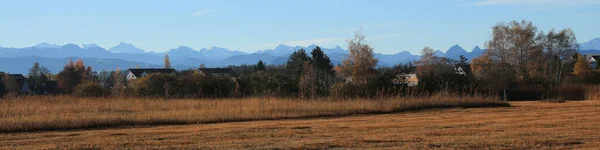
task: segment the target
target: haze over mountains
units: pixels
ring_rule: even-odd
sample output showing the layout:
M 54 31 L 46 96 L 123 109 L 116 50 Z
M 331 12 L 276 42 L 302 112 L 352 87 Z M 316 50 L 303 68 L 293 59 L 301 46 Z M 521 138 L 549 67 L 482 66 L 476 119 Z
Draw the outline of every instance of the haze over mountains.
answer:
M 268 64 L 283 64 L 287 61 L 288 55 L 299 49 L 305 49 L 308 53 L 317 46 L 313 44 L 306 47 L 298 46 L 279 45 L 273 49 L 260 50 L 254 53 L 250 53 L 213 46 L 209 48 L 195 49 L 186 46 L 182 46 L 175 48 L 163 53 L 149 52 L 136 47 L 132 44 L 126 43 L 121 43 L 116 46 L 106 49 L 94 44 L 84 44 L 80 46 L 75 44 L 57 45 L 44 42 L 30 47 L 18 48 L 14 48 L 0 47 L 0 71 L 26 74 L 28 70 L 35 61 L 37 61 L 54 73 L 59 72 L 70 58 L 74 60 L 78 59 L 82 59 L 86 65 L 92 66 L 95 71 L 110 70 L 114 70 L 117 66 L 121 69 L 133 68 L 137 66 L 144 67 L 163 67 L 164 54 L 168 54 L 172 65 L 177 69 L 184 69 L 195 68 L 204 63 L 208 67 L 225 67 L 229 65 L 254 64 L 260 59 Z M 392 66 L 396 64 L 409 62 L 418 60 L 421 56 L 405 51 L 394 54 L 388 54 L 374 53 L 379 60 L 378 66 Z M 444 52 L 440 50 L 436 50 L 435 55 L 437 56 L 458 59 L 461 54 L 470 59 L 481 55 L 486 51 L 477 46 L 468 51 L 458 45 L 454 45 Z M 339 46 L 331 48 L 322 48 L 324 52 L 328 55 L 334 64 L 338 64 L 347 57 L 348 51 Z M 585 54 L 592 53 L 600 53 L 600 38 L 596 38 L 580 44 L 581 53 Z

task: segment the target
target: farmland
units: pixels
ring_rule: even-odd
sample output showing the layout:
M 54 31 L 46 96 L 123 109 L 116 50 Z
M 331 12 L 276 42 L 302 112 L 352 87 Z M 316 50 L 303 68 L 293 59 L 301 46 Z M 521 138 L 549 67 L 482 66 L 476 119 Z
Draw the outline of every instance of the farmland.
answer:
M 367 148 L 391 148 L 412 149 L 419 148 L 466 149 L 478 149 L 489 148 L 498 149 L 559 148 L 596 148 L 600 146 L 600 101 L 592 100 L 588 101 L 568 101 L 564 103 L 536 102 L 510 102 L 511 107 L 475 108 L 444 108 L 421 110 L 414 110 L 384 114 L 358 114 L 342 117 L 319 117 L 295 119 L 271 120 L 238 122 L 178 125 L 141 125 L 121 126 L 112 128 L 63 130 L 51 131 L 4 133 L 0 137 L 0 149 L 16 148 L 21 149 L 42 148 L 40 149 L 57 148 L 61 149 L 94 148 L 112 149 L 121 148 L 146 149 L 162 149 L 166 148 L 185 149 L 196 148 L 219 149 L 246 149 L 250 148 L 269 149 L 279 148 L 284 149 Z

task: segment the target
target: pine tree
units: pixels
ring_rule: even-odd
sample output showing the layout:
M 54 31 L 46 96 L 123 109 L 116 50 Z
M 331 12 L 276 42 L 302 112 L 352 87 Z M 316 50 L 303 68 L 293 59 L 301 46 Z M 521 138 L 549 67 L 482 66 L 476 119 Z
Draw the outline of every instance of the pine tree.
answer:
M 261 60 L 259 60 L 256 66 L 256 70 L 259 71 L 265 71 L 266 68 L 264 62 Z
M 303 66 L 305 62 L 310 61 L 311 61 L 304 49 L 300 49 L 292 53 L 289 57 L 285 67 L 288 73 L 292 78 L 293 80 L 297 82 L 303 70 Z
M 459 61 L 460 65 L 466 65 L 469 63 L 467 62 L 468 60 L 464 55 L 460 55 L 459 57 Z
M 333 68 L 333 64 L 331 62 L 330 58 L 322 51 L 320 47 L 317 46 L 311 53 L 312 57 L 312 67 L 314 67 L 314 69 L 316 80 L 314 80 L 317 90 L 316 89 L 317 94 L 321 96 L 325 96 L 329 95 L 329 91 L 330 87 L 331 86 L 333 81 L 333 77 L 335 72 Z
M 289 82 L 285 81 L 281 81 L 285 83 L 278 83 L 284 85 L 285 85 L 286 92 L 291 94 L 295 94 L 299 93 L 299 87 L 298 87 L 300 80 L 300 78 L 304 69 L 304 63 L 306 62 L 310 62 L 310 58 L 306 54 L 305 50 L 301 49 L 294 52 L 290 55 L 285 67 L 287 79 Z
M 165 54 L 164 61 L 164 67 L 167 68 L 171 68 L 171 65 L 170 60 L 168 54 Z

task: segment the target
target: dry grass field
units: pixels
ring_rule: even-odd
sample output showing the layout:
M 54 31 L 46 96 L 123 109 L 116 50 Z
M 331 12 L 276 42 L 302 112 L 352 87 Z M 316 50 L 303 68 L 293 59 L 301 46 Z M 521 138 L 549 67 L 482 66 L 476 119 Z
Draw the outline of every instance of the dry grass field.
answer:
M 492 98 L 476 96 L 472 97 L 460 97 L 444 94 L 439 94 L 429 97 L 399 98 L 376 100 L 338 100 L 334 101 L 325 99 L 319 100 L 311 100 L 260 98 L 202 100 L 192 99 L 168 99 L 120 98 L 82 98 L 67 96 L 47 96 L 14 98 L 0 101 L 0 132 L 23 132 L 77 129 L 84 129 L 114 127 L 129 125 L 155 125 L 213 123 L 301 118 L 354 115 L 355 114 L 377 114 L 429 108 L 456 107 L 471 107 L 510 106 L 505 102 L 496 100 Z
M 600 145 L 600 101 L 592 100 L 588 101 L 569 101 L 565 103 L 531 102 L 511 102 L 512 107 L 478 108 L 451 108 L 410 111 L 388 114 L 357 115 L 342 117 L 329 117 L 223 123 L 188 125 L 136 126 L 91 130 L 79 130 L 9 133 L 2 133 L 0 137 L 0 149 L 79 149 L 83 148 L 114 149 L 256 149 L 321 149 L 330 148 L 349 149 L 381 148 L 404 149 L 513 149 L 597 149 Z

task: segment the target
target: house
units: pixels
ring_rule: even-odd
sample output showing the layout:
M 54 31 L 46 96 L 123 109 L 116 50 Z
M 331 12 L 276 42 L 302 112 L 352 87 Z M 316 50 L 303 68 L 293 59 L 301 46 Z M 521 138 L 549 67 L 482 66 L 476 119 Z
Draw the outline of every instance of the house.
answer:
M 31 89 L 30 89 L 28 84 L 27 83 L 27 78 L 21 74 L 8 74 L 11 78 L 15 79 L 16 82 L 18 87 L 20 88 L 19 91 L 19 93 L 31 93 Z M 1 72 L 0 73 L 0 77 L 4 77 L 6 74 L 7 73 Z
M 394 84 L 398 84 L 405 85 L 411 87 L 409 86 L 414 86 L 418 85 L 418 81 L 419 81 L 416 73 L 411 73 L 407 74 L 398 74 L 395 79 L 393 79 Z
M 176 70 L 171 68 L 137 68 L 135 69 L 128 69 L 126 78 L 128 81 L 144 77 L 150 74 L 155 73 L 161 73 L 170 74 L 174 75 L 177 74 Z
M 471 69 L 470 65 L 466 64 L 467 65 L 456 64 L 458 65 L 454 65 L 454 67 L 455 73 L 461 75 L 466 76 L 471 73 Z
M 598 60 L 600 60 L 600 54 L 587 54 L 589 55 L 585 55 L 586 60 L 590 67 L 592 68 L 596 68 L 596 67 L 598 64 Z
M 199 73 L 202 75 L 212 77 L 218 77 L 222 78 L 233 77 L 234 73 L 232 68 L 199 68 Z

